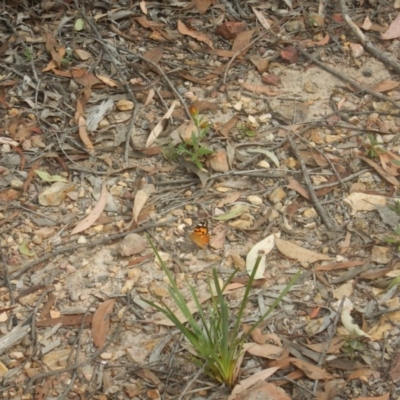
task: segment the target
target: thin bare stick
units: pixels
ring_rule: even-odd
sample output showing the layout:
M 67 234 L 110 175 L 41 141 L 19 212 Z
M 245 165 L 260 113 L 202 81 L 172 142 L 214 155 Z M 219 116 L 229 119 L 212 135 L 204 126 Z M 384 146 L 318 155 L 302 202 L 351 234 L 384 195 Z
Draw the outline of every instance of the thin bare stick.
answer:
M 142 232 L 156 227 L 168 225 L 174 221 L 178 218 L 172 218 L 167 221 L 159 223 L 150 224 L 130 231 L 122 232 L 89 242 L 88 243 L 72 245 L 68 247 L 63 247 L 52 252 L 44 255 L 36 260 L 29 263 L 24 266 L 19 270 L 10 275 L 10 279 L 14 279 L 20 276 L 31 268 L 60 254 L 62 254 L 75 251 L 80 248 L 89 248 L 104 244 L 109 243 L 115 240 L 123 238 L 130 233 Z
M 371 55 L 379 60 L 388 67 L 393 69 L 395 72 L 400 73 L 400 64 L 390 57 L 376 48 L 371 42 L 363 33 L 354 23 L 347 13 L 347 8 L 345 4 L 344 0 L 340 0 L 339 2 L 341 10 L 342 15 L 347 24 L 355 36 L 356 36 L 363 46 Z
M 325 225 L 329 230 L 340 230 L 338 228 L 327 214 L 322 206 L 319 201 L 315 192 L 307 169 L 303 159 L 298 151 L 297 147 L 292 137 L 290 132 L 287 132 L 287 138 L 291 146 L 293 152 L 300 165 L 304 178 L 311 199 L 317 211 Z
M 297 50 L 308 59 L 312 62 L 336 77 L 349 84 L 359 91 L 367 93 L 383 101 L 390 102 L 395 108 L 400 108 L 400 105 L 396 103 L 396 101 L 389 97 L 365 87 L 362 86 L 352 79 L 346 76 L 342 72 L 337 71 L 321 62 L 311 55 L 306 51 L 300 47 L 297 47 Z
M 87 17 L 83 11 L 81 13 L 86 22 L 88 23 L 97 37 L 100 43 L 103 44 L 104 49 L 108 55 L 116 70 L 128 94 L 130 100 L 134 103 L 134 107 L 128 129 L 126 134 L 125 141 L 124 157 L 124 161 L 127 165 L 128 161 L 129 147 L 131 143 L 130 137 L 134 136 L 135 128 L 135 120 L 139 110 L 139 104 L 136 99 L 126 78 L 116 62 L 114 57 L 112 53 L 108 47 L 104 42 L 96 26 L 91 19 Z M 79 1 L 75 0 L 76 7 L 78 8 L 78 2 Z

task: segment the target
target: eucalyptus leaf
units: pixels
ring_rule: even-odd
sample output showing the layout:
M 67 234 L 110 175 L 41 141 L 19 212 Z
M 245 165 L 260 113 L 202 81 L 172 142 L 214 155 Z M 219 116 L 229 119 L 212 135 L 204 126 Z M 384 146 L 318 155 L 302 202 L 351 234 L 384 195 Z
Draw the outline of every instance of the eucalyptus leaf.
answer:
M 78 18 L 75 23 L 74 28 L 75 31 L 82 31 L 84 29 L 85 25 L 85 23 L 83 19 L 82 18 Z
M 59 175 L 50 175 L 48 172 L 39 170 L 35 170 L 35 172 L 43 181 L 48 182 L 68 182 L 68 180 L 66 178 L 62 177 Z

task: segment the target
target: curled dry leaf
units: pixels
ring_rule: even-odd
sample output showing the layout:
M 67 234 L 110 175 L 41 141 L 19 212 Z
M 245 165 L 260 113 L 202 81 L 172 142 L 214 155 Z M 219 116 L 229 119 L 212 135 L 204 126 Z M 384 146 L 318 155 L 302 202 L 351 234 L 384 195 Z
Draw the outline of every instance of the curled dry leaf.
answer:
M 104 346 L 109 328 L 110 320 L 110 316 L 112 312 L 115 303 L 115 299 L 111 299 L 105 301 L 98 307 L 93 316 L 91 333 L 95 347 L 101 348 Z
M 276 96 L 280 93 L 279 92 L 275 92 L 268 87 L 264 85 L 262 85 L 252 84 L 247 82 L 243 82 L 241 85 L 244 89 L 255 93 L 264 94 L 270 96 Z
M 99 200 L 89 215 L 78 223 L 75 227 L 71 233 L 71 235 L 82 232 L 83 231 L 89 228 L 97 220 L 104 209 L 106 204 L 107 198 L 107 190 L 105 185 L 103 185 L 102 188 Z
M 288 354 L 287 350 L 277 346 L 267 343 L 260 344 L 252 343 L 245 343 L 243 347 L 245 351 L 249 353 L 258 357 L 261 357 L 269 359 L 275 359 L 273 360 L 279 359 Z
M 322 369 L 309 363 L 299 359 L 293 358 L 289 358 L 290 362 L 298 368 L 302 370 L 308 378 L 315 380 L 327 380 L 332 379 L 332 376 Z
M 313 263 L 317 261 L 327 261 L 332 260 L 332 258 L 324 254 L 313 251 L 302 247 L 292 242 L 280 239 L 279 237 L 275 237 L 275 242 L 276 246 L 281 253 L 290 259 L 294 259 L 300 262 L 304 262 Z
M 177 100 L 174 100 L 168 110 L 151 132 L 146 143 L 146 148 L 150 147 L 156 140 L 163 130 L 164 128 L 163 120 L 170 118 L 178 102 Z
M 93 145 L 88 135 L 86 128 L 86 123 L 85 118 L 84 118 L 81 116 L 80 115 L 78 120 L 79 128 L 79 135 L 86 148 L 89 150 L 93 150 Z
M 270 23 L 268 21 L 261 12 L 257 10 L 253 7 L 252 8 L 252 9 L 257 18 L 260 23 L 264 28 L 264 29 L 269 30 L 271 27 Z
M 206 44 L 212 49 L 214 49 L 212 41 L 205 35 L 202 33 L 188 28 L 182 21 L 178 20 L 178 30 L 182 35 L 186 35 L 194 38 Z
M 276 238 L 280 236 L 279 232 L 276 237 L 273 233 L 253 246 L 247 255 L 246 260 L 246 270 L 250 276 L 256 264 L 258 256 L 261 256 L 261 260 L 258 267 L 255 277 L 255 279 L 261 279 L 264 277 L 264 273 L 266 268 L 266 255 L 269 254 L 274 247 Z
M 390 25 L 387 31 L 381 35 L 381 37 L 382 39 L 387 40 L 394 39 L 400 37 L 400 12 Z
M 239 33 L 235 39 L 231 50 L 234 52 L 241 52 L 246 50 L 246 48 L 250 43 L 254 30 L 250 30 Z
M 273 367 L 258 372 L 252 375 L 248 378 L 242 381 L 234 387 L 228 399 L 229 400 L 233 400 L 242 392 L 256 384 L 259 380 L 264 380 L 273 375 L 280 367 Z M 286 400 L 285 398 L 282 399 Z
M 215 33 L 220 36 L 227 40 L 233 39 L 240 33 L 244 31 L 245 31 L 247 26 L 245 22 L 236 22 L 226 21 L 217 27 Z
M 133 208 L 133 217 L 135 222 L 137 222 L 137 219 L 143 207 L 146 203 L 149 197 L 149 194 L 144 190 L 138 190 L 135 196 Z

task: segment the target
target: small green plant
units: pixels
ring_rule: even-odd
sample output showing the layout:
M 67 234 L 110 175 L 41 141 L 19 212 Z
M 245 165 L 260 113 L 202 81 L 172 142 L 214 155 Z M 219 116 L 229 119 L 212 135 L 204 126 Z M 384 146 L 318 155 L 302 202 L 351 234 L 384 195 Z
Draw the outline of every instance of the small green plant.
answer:
M 239 133 L 240 133 L 242 138 L 247 137 L 252 137 L 256 136 L 256 132 L 254 131 L 250 125 L 245 123 L 246 124 L 240 124 L 238 127 Z
M 384 150 L 380 147 L 381 145 L 381 143 L 379 143 L 374 135 L 370 134 L 368 134 L 369 143 L 367 147 L 367 156 L 373 158 L 377 158 L 379 155 L 380 154 L 384 152 Z
M 388 208 L 393 211 L 398 215 L 400 216 L 400 201 L 396 200 L 395 202 L 396 203 L 392 205 L 388 205 Z
M 167 159 L 176 160 L 181 155 L 183 156 L 193 163 L 199 169 L 203 168 L 204 157 L 213 153 L 213 151 L 202 145 L 201 141 L 205 139 L 208 134 L 210 127 L 209 123 L 203 120 L 199 115 L 198 111 L 193 106 L 190 110 L 197 132 L 192 132 L 190 140 L 179 144 L 177 147 L 173 148 L 170 147 L 166 150 L 164 150 L 164 154 Z
M 365 346 L 362 341 L 361 341 L 359 336 L 350 335 L 345 338 L 345 343 L 342 348 L 343 353 L 347 356 L 352 360 L 359 355 L 360 352 L 364 351 L 366 347 Z
M 23 55 L 24 55 L 25 60 L 29 62 L 32 61 L 33 57 L 33 52 L 31 48 L 27 47 L 25 47 Z
M 203 309 L 198 296 L 194 288 L 190 287 L 191 298 L 194 302 L 197 318 L 193 314 L 180 290 L 174 280 L 172 275 L 160 257 L 152 242 L 150 241 L 151 246 L 162 267 L 169 281 L 169 293 L 179 311 L 174 311 L 160 298 L 160 305 L 148 300 L 144 300 L 162 313 L 176 326 L 193 348 L 195 355 L 192 361 L 200 368 L 203 368 L 206 374 L 231 388 L 235 385 L 238 377 L 243 350 L 243 346 L 248 337 L 275 308 L 295 283 L 301 271 L 297 272 L 286 287 L 265 313 L 245 332 L 241 331 L 242 318 L 249 298 L 250 292 L 261 258 L 259 257 L 246 286 L 243 298 L 236 316 L 232 315 L 223 293 L 238 271 L 234 271 L 222 286 L 219 280 L 216 269 L 212 269 L 212 275 L 208 280 L 208 287 L 212 296 L 209 305 Z M 188 323 L 180 322 L 184 320 Z M 180 313 L 183 319 L 179 317 Z
M 69 47 L 67 47 L 66 50 L 66 52 L 64 56 L 61 61 L 61 65 L 64 67 L 70 66 L 73 60 L 72 55 L 72 49 Z
M 400 251 L 400 225 L 397 225 L 397 226 L 393 231 L 392 235 L 386 238 L 385 237 L 385 242 L 389 244 L 395 245 L 397 249 L 397 251 Z M 388 207 L 391 211 L 395 212 L 398 215 L 400 215 L 400 201 L 395 201 L 394 204 L 389 204 Z
M 400 225 L 397 225 L 397 226 L 393 231 L 394 236 L 387 237 L 385 240 L 386 243 L 391 244 L 396 246 L 398 252 L 399 250 L 400 252 Z

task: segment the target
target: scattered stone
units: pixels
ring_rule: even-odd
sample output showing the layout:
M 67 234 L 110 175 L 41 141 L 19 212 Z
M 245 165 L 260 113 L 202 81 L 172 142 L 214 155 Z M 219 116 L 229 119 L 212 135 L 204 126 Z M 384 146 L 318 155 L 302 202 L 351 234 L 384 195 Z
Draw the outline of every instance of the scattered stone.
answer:
M 131 101 L 123 99 L 124 100 L 119 100 L 116 105 L 116 108 L 120 111 L 128 111 L 133 110 L 134 106 L 134 103 Z
M 0 361 L 0 377 L 2 377 L 8 372 L 8 368 Z
M 247 202 L 248 200 L 251 204 L 256 205 L 261 205 L 263 202 L 262 198 L 258 196 L 253 195 L 249 195 L 247 198 Z
M 278 187 L 269 195 L 269 199 L 273 204 L 277 204 L 278 203 L 286 197 L 286 193 L 283 188 Z
M 133 234 L 128 234 L 120 243 L 118 248 L 118 252 L 121 256 L 125 257 L 140 253 L 141 252 L 145 249 L 147 245 L 147 241 L 142 237 L 138 234 L 132 233 Z
M 387 264 L 391 262 L 392 260 L 392 249 L 389 247 L 379 246 L 375 246 L 372 248 L 371 259 L 372 261 L 377 263 L 380 264 Z
M 209 156 L 208 161 L 212 169 L 217 172 L 226 172 L 229 170 L 229 166 L 226 152 L 224 149 L 220 149 Z

